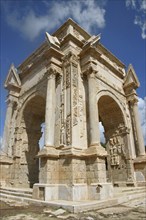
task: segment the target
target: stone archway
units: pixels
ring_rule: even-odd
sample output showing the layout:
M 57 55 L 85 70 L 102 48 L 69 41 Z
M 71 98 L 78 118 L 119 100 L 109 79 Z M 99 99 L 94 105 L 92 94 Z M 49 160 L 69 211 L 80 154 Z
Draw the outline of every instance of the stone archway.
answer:
M 42 135 L 41 128 L 42 123 L 45 121 L 45 99 L 40 96 L 37 95 L 27 101 L 23 110 L 22 116 L 20 124 L 20 129 L 22 129 L 21 136 L 21 141 L 22 139 L 20 150 L 20 166 L 21 174 L 20 172 L 21 178 L 25 181 L 23 182 L 28 182 L 28 185 L 32 188 L 33 184 L 39 182 L 39 159 L 35 156 L 38 154 L 39 150 L 39 141 Z
M 128 147 L 128 139 L 129 133 L 128 129 L 125 124 L 124 117 L 124 116 L 120 107 L 116 101 L 111 97 L 108 95 L 104 95 L 100 97 L 98 101 L 99 119 L 104 127 L 105 133 L 106 147 L 108 155 L 107 158 L 108 167 L 107 178 L 115 184 L 118 182 L 124 182 L 131 181 L 133 180 L 132 173 L 133 166 L 132 166 L 130 158 L 130 150 Z

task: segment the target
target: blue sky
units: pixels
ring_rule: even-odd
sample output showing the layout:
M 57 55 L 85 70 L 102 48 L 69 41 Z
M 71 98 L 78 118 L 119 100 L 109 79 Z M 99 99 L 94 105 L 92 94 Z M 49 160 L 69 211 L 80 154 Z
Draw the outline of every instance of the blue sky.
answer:
M 137 91 L 139 98 L 139 107 L 141 119 L 141 123 L 143 128 L 143 133 L 146 133 L 145 129 L 146 121 L 145 114 L 146 90 L 145 92 L 146 84 L 146 51 L 145 47 L 146 41 L 146 0 L 77 0 L 58 0 L 0 0 L 1 9 L 0 14 L 1 14 L 0 37 L 1 45 L 0 50 L 1 54 L 0 73 L 0 103 L 1 107 L 0 118 L 0 137 L 2 137 L 6 108 L 5 102 L 7 93 L 3 87 L 10 65 L 13 62 L 16 67 L 26 59 L 45 39 L 45 31 L 52 33 L 70 17 L 91 34 L 97 34 L 101 33 L 101 43 L 115 55 L 127 66 L 132 63 L 141 85 Z

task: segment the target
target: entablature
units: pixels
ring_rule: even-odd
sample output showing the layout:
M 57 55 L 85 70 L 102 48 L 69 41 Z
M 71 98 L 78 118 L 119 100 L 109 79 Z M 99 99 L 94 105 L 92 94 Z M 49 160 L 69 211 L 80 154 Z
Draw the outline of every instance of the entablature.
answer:
M 104 53 L 103 52 L 97 44 L 97 47 L 92 46 L 88 45 L 90 46 L 85 46 L 85 49 L 84 46 L 80 54 L 81 62 L 81 64 L 85 63 L 85 59 L 88 64 L 89 61 L 90 63 L 93 59 L 96 64 L 97 62 L 98 61 L 103 64 L 109 69 L 117 76 L 122 79 L 124 78 L 125 74 L 124 64 L 123 67 L 120 63 L 120 66 L 111 60 L 108 56 L 108 53 L 107 55 Z
M 38 48 L 29 56 L 28 57 L 23 63 L 18 66 L 18 71 L 20 75 L 21 75 L 21 74 L 25 69 L 29 69 L 33 64 L 34 63 L 35 63 L 37 59 L 41 57 L 45 50 L 47 50 L 48 46 L 49 47 L 47 43 L 47 41 L 44 41 L 40 46 L 39 48 Z
M 37 56 L 33 62 L 33 63 L 28 64 L 24 70 L 23 68 L 23 71 L 19 73 L 21 79 L 32 73 L 34 69 L 35 70 L 38 66 L 43 66 L 47 68 L 47 66 L 48 66 L 52 63 L 53 63 L 59 67 L 61 67 L 61 65 L 62 61 L 61 63 L 62 57 L 65 55 L 62 52 L 52 47 L 48 48 L 47 46 L 47 50 L 46 48 L 41 55 L 40 53 L 40 56 Z

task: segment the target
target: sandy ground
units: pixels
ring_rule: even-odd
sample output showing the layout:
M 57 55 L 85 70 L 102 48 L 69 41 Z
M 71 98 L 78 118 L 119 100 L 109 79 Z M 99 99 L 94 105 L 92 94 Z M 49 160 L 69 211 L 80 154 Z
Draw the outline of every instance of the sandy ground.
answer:
M 55 220 L 59 219 L 76 220 L 105 220 L 103 219 L 112 220 L 146 220 L 146 198 L 139 198 L 139 199 L 128 202 L 121 205 L 116 206 L 109 208 L 91 211 L 75 214 L 73 214 L 61 209 L 57 210 L 47 207 L 40 206 L 30 205 L 26 203 L 18 202 L 7 199 L 1 199 L 0 204 L 0 219 L 3 220 Z

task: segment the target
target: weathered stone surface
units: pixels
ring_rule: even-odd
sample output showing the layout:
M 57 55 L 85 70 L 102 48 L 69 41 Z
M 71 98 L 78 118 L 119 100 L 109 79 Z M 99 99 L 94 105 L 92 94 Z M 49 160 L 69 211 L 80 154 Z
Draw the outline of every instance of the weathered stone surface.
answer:
M 57 30 L 52 36 L 46 32 L 46 41 L 29 57 L 16 69 L 13 65 L 11 66 L 4 86 L 8 89 L 7 110 L 3 141 L 3 150 L 5 153 L 5 159 L 0 158 L 1 174 L 0 180 L 2 185 L 18 187 L 33 187 L 33 198 L 49 201 L 52 200 L 68 200 L 77 201 L 90 199 L 95 200 L 106 199 L 112 196 L 112 185 L 129 184 L 136 185 L 137 181 L 141 182 L 145 181 L 145 163 L 136 161 L 136 157 L 144 157 L 145 152 L 138 114 L 136 89 L 140 85 L 132 65 L 130 65 L 127 72 L 124 64 L 103 46 L 100 41 L 100 36 L 92 36 L 85 31 L 73 21 L 70 18 L 66 23 Z M 104 149 L 100 143 L 100 136 L 99 125 L 100 121 L 104 127 L 106 144 Z M 44 123 L 44 146 L 40 150 L 39 143 L 42 134 L 41 127 Z M 135 170 L 138 174 L 143 173 L 143 177 L 138 175 L 136 179 Z

